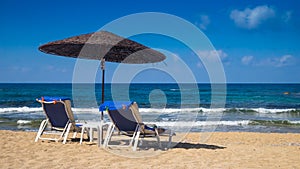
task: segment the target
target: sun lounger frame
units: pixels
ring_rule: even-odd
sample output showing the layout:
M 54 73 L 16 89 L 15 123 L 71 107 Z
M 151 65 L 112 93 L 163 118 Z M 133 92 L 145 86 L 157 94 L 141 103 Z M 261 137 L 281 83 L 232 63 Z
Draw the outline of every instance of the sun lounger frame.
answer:
M 113 145 L 111 145 L 109 145 L 109 141 L 110 143 L 112 137 L 115 130 L 116 129 L 119 133 L 124 134 L 131 137 L 129 144 L 125 147 L 132 147 L 133 151 L 137 150 L 138 143 L 140 138 L 145 138 L 148 136 L 156 137 L 158 145 L 160 149 L 162 148 L 160 139 L 160 135 L 157 128 L 155 126 L 154 131 L 154 133 L 150 134 L 145 133 L 145 125 L 146 124 L 142 123 L 142 119 L 138 110 L 138 107 L 136 102 L 132 102 L 132 104 L 125 106 L 122 107 L 124 108 L 113 110 L 106 109 L 107 112 L 112 123 L 108 126 L 106 137 L 104 141 L 104 148 L 106 148 Z M 132 123 L 135 123 L 135 130 L 132 125 L 132 129 L 134 130 L 128 131 L 130 132 L 123 130 L 125 129 L 120 128 L 120 126 L 112 113 L 119 113 L 118 116 L 123 116 L 125 121 L 127 121 L 133 125 Z M 169 136 L 167 148 L 171 147 L 172 137 L 174 134 L 170 129 L 169 134 L 163 136 Z M 129 113 L 127 115 L 121 115 L 125 113 Z M 120 146 L 118 145 L 114 145 L 115 146 Z M 124 117 L 126 116 L 128 119 Z
M 70 130 L 74 131 L 73 138 L 77 137 L 76 136 L 78 131 L 80 130 L 78 126 L 76 126 L 73 113 L 71 109 L 71 105 L 70 100 L 61 100 L 45 101 L 42 99 L 35 99 L 42 104 L 42 107 L 44 112 L 46 116 L 46 119 L 41 122 L 39 129 L 36 136 L 35 141 L 36 143 L 39 139 L 44 140 L 50 140 L 58 142 L 62 139 L 63 139 L 63 144 L 65 144 L 67 140 Z M 64 110 L 60 110 L 60 113 L 65 113 L 67 120 L 64 126 L 55 126 L 55 125 L 51 123 L 51 118 L 48 113 L 47 110 L 46 106 L 48 106 L 51 104 L 57 106 L 61 106 L 65 109 Z M 50 131 L 46 131 L 47 126 L 50 126 Z

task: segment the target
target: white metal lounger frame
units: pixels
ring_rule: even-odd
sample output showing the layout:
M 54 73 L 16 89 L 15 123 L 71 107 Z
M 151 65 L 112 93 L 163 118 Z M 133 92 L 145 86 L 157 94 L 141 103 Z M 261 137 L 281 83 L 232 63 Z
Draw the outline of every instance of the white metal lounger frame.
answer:
M 138 108 L 136 103 L 133 103 L 129 108 L 131 113 L 132 113 L 137 123 L 137 125 L 132 137 L 130 141 L 128 146 L 130 147 L 132 146 L 133 151 L 136 151 L 137 147 L 140 137 L 142 126 L 140 125 L 145 125 L 141 122 L 141 118 L 139 114 Z M 110 141 L 112 136 L 115 129 L 116 128 L 119 130 L 116 126 L 115 123 L 109 115 L 109 117 L 112 122 L 109 126 L 107 130 L 106 137 L 104 141 L 104 148 L 106 148 L 111 145 L 109 145 L 109 141 Z M 158 145 L 160 149 L 162 148 L 160 140 L 160 136 L 158 131 L 156 127 L 155 129 L 155 136 L 157 140 Z M 174 134 L 171 130 L 170 132 L 167 136 L 169 137 L 168 142 L 167 148 L 170 148 L 172 141 L 172 137 Z M 167 135 L 162 135 L 165 136 Z M 107 111 L 109 111 L 108 109 Z
M 55 101 L 57 103 L 62 103 L 64 106 L 67 113 L 67 115 L 69 118 L 69 119 L 64 128 L 59 128 L 53 127 L 51 126 L 52 129 L 61 132 L 46 132 L 45 130 L 48 124 L 52 125 L 49 122 L 49 118 L 44 108 L 44 104 L 54 104 L 54 101 L 47 102 L 48 101 L 42 101 L 37 99 L 37 101 L 41 103 L 43 108 L 43 110 L 46 115 L 47 119 L 43 120 L 40 125 L 38 132 L 36 136 L 35 141 L 36 143 L 39 139 L 44 140 L 52 140 L 57 142 L 63 138 L 63 144 L 65 144 L 69 134 L 71 128 L 73 124 L 74 123 L 70 121 L 70 116 L 66 107 L 66 104 L 62 101 Z M 49 137 L 42 137 L 43 134 L 48 135 L 55 135 L 60 137 L 51 138 Z M 75 131 L 72 138 L 75 138 L 77 134 Z M 75 125 L 74 127 L 76 127 Z
M 136 151 L 139 140 L 140 139 L 141 129 L 140 125 L 137 125 L 135 132 L 134 132 L 132 137 L 129 143 L 128 147 L 134 146 L 132 147 L 133 151 Z M 104 149 L 112 145 L 109 145 L 109 141 L 110 141 L 114 131 L 116 127 L 115 124 L 111 123 L 108 128 L 105 140 L 104 141 Z M 172 138 L 173 134 L 171 133 L 168 135 L 169 137 L 167 148 L 169 148 L 171 146 Z M 157 142 L 158 144 L 160 149 L 162 148 L 160 140 L 160 137 L 158 133 L 156 134 Z

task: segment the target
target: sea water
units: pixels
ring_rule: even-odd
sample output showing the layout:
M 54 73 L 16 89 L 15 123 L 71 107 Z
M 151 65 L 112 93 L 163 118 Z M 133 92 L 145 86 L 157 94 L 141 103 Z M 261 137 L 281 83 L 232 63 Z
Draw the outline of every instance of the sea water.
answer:
M 300 84 L 221 84 L 213 86 L 210 84 L 105 84 L 105 96 L 104 100 L 125 101 L 129 100 L 137 102 L 144 122 L 154 123 L 160 126 L 170 128 L 175 128 L 180 131 L 193 131 L 197 132 L 206 131 L 244 131 L 267 132 L 289 132 L 300 133 Z M 0 84 L 0 129 L 17 130 L 28 130 L 35 131 L 38 129 L 40 121 L 45 118 L 40 104 L 35 99 L 44 96 L 62 96 L 72 98 L 72 110 L 77 120 L 82 121 L 100 121 L 100 113 L 98 108 L 102 100 L 101 84 Z M 109 121 L 108 117 L 104 112 L 104 120 Z

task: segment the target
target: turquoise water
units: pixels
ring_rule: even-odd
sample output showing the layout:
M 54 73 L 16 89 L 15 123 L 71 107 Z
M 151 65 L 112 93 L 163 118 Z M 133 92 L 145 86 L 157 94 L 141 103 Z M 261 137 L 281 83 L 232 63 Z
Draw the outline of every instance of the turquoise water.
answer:
M 223 85 L 216 85 L 216 90 L 212 91 L 210 84 L 199 84 L 197 85 L 189 84 L 105 84 L 105 100 L 130 100 L 135 101 L 139 104 L 141 113 L 145 122 L 153 122 L 163 127 L 181 126 L 182 131 L 186 128 L 196 131 L 201 131 L 208 126 L 216 126 L 215 131 L 245 131 L 268 132 L 295 132 L 300 133 L 300 84 L 226 84 L 226 90 L 221 90 Z M 74 85 L 70 84 L 0 84 L 0 129 L 19 130 L 37 130 L 39 121 L 45 117 L 42 111 L 41 106 L 35 99 L 44 96 L 62 96 L 71 97 L 73 104 L 73 110 L 75 115 L 78 120 L 92 121 L 97 121 L 101 118 L 98 109 L 101 102 L 101 84 L 78 84 Z M 226 98 L 224 105 L 215 103 L 221 101 L 222 98 Z M 215 99 L 213 104 L 218 106 L 212 108 L 211 99 Z M 106 114 L 104 119 L 108 120 Z

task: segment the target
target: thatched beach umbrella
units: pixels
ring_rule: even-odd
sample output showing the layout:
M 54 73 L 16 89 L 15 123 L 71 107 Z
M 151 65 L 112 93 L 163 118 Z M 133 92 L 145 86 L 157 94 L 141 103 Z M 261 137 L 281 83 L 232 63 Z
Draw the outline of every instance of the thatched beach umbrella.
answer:
M 131 40 L 127 39 L 106 31 L 101 31 L 93 33 L 85 34 L 68 38 L 61 40 L 50 42 L 39 47 L 39 50 L 45 53 L 62 56 L 77 58 L 101 60 L 102 78 L 102 104 L 104 101 L 104 85 L 105 65 L 105 61 L 112 62 L 132 64 L 137 64 L 154 63 L 162 61 L 166 58 L 163 54 Z M 101 114 L 101 120 L 103 120 L 103 111 Z
M 62 56 L 77 58 L 101 60 L 102 78 L 102 104 L 104 101 L 104 79 L 105 67 L 104 65 L 105 61 L 112 62 L 132 64 L 137 64 L 154 63 L 162 61 L 166 58 L 163 54 L 159 52 L 149 48 L 141 44 L 106 31 L 101 31 L 93 33 L 85 34 L 68 38 L 61 40 L 50 42 L 39 47 L 39 50 L 45 53 Z
M 39 47 L 39 50 L 45 53 L 62 56 L 77 58 L 91 59 L 98 60 L 105 59 L 105 61 L 123 63 L 134 64 L 138 64 L 153 63 L 163 61 L 166 57 L 161 53 L 157 51 L 151 49 L 141 44 L 106 31 L 100 31 L 93 33 L 85 34 L 68 38 L 61 40 L 50 42 Z M 144 51 L 140 53 L 139 51 Z

